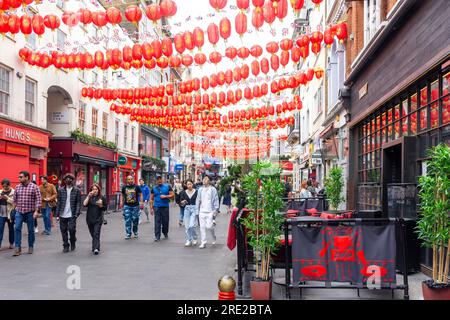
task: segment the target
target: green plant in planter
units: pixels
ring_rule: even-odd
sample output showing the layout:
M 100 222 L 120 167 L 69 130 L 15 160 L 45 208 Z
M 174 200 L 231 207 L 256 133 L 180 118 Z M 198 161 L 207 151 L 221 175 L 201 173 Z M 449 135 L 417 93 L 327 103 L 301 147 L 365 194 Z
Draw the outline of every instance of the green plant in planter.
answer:
M 278 213 L 283 206 L 282 198 L 284 190 L 284 186 L 280 179 L 280 168 L 268 162 L 254 164 L 251 172 L 244 177 L 243 182 L 243 187 L 247 194 L 247 208 L 252 210 L 243 223 L 248 230 L 249 243 L 253 248 L 256 261 L 256 278 L 265 281 L 269 281 L 269 271 L 271 255 L 276 251 L 280 243 L 279 238 L 284 217 Z
M 344 184 L 342 170 L 342 168 L 335 167 L 330 170 L 329 176 L 325 180 L 325 192 L 328 202 L 329 200 L 330 205 L 333 210 L 337 210 L 340 204 L 344 202 L 345 198 L 342 195 Z
M 423 245 L 433 249 L 432 275 L 434 284 L 439 286 L 448 283 L 448 277 L 450 258 L 450 224 L 449 220 L 450 208 L 450 147 L 444 144 L 441 144 L 428 151 L 430 158 L 427 162 L 427 171 L 426 175 L 419 177 L 419 185 L 420 213 L 417 227 L 417 231 L 419 239 L 423 240 Z

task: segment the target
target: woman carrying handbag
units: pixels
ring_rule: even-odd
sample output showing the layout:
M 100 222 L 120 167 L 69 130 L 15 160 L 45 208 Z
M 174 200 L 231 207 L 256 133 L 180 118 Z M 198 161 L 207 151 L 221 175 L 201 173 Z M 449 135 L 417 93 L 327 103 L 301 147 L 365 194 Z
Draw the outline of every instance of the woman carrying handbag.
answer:
M 90 189 L 90 191 L 83 203 L 84 206 L 87 207 L 86 221 L 92 238 L 92 251 L 94 255 L 98 255 L 100 250 L 100 234 L 102 225 L 104 222 L 104 214 L 107 209 L 107 202 L 105 196 L 101 196 L 101 187 L 97 184 L 93 184 Z

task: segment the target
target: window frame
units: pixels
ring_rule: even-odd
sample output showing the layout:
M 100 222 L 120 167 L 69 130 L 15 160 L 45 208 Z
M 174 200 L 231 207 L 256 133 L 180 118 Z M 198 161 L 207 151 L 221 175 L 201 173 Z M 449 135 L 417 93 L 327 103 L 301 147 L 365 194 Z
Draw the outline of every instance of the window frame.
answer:
M 25 110 L 24 114 L 25 118 L 24 119 L 25 121 L 30 123 L 34 123 L 36 119 L 35 115 L 37 112 L 36 113 L 37 97 L 37 81 L 29 77 L 26 77 L 25 82 Z M 28 88 L 28 84 L 31 84 L 33 89 L 32 95 L 34 100 L 30 100 L 28 95 L 29 93 Z M 29 107 L 31 107 L 31 110 L 28 110 Z
M 98 125 L 98 116 L 99 110 L 95 108 L 91 108 L 91 134 L 93 137 L 97 137 Z
M 0 110 L 0 114 L 5 115 L 9 115 L 11 101 L 12 85 L 12 69 L 0 64 L 0 74 L 1 74 L 3 70 L 7 77 L 7 91 L 1 89 L 2 88 L 1 83 L 6 82 L 5 80 L 0 78 L 0 98 L 4 95 L 5 96 L 6 104 L 5 110 Z
M 81 128 L 81 132 L 84 133 L 86 132 L 86 110 L 87 104 L 83 101 L 80 100 L 79 102 L 78 119 L 78 128 Z

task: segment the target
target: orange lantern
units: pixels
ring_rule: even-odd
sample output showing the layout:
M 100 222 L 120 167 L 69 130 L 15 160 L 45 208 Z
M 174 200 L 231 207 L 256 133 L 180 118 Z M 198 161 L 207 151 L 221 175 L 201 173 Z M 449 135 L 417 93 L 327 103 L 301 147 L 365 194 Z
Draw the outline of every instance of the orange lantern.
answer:
M 312 70 L 311 68 L 307 70 L 306 75 L 307 81 L 311 81 L 313 78 L 315 73 L 313 68 Z
M 142 55 L 145 60 L 150 60 L 152 59 L 154 55 L 154 51 L 152 46 L 147 42 L 145 42 L 141 44 L 142 49 Z

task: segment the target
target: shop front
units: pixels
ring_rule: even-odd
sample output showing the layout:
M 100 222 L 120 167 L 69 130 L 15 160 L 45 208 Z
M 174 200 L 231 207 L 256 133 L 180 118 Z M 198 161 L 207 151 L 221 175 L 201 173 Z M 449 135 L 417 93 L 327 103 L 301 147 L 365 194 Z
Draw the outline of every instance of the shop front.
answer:
M 117 166 L 116 173 L 116 183 L 114 187 L 116 192 L 120 192 L 122 186 L 128 182 L 126 180 L 128 176 L 134 177 L 134 181 L 137 185 L 139 178 L 139 171 L 141 168 L 141 159 L 137 157 L 132 156 L 123 154 L 118 154 Z
M 51 132 L 34 127 L 24 125 L 4 119 L 0 119 L 0 156 L 1 160 L 0 171 L 0 179 L 8 178 L 14 186 L 19 183 L 18 176 L 19 171 L 24 170 L 29 171 L 31 179 L 39 183 L 39 175 L 47 175 L 47 152 L 49 145 L 49 139 Z
M 100 184 L 103 193 L 108 197 L 110 205 L 114 205 L 113 189 L 112 187 L 115 183 L 115 178 L 113 173 L 116 163 L 116 155 L 115 150 L 93 145 L 83 143 L 70 138 L 55 138 L 50 140 L 50 148 L 48 164 L 48 171 L 49 175 L 55 175 L 61 179 L 65 173 L 73 173 L 76 179 L 75 184 L 81 191 L 82 195 L 86 195 L 89 191 L 89 187 L 94 183 Z

